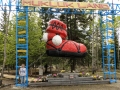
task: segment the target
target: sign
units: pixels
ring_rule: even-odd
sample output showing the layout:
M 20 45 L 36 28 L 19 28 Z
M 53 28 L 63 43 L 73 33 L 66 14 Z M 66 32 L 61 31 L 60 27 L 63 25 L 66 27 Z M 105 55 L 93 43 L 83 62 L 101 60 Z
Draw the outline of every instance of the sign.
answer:
M 110 8 L 108 4 L 96 3 L 82 2 L 72 2 L 58 1 L 60 2 L 56 1 L 52 1 L 48 0 L 49 1 L 39 0 L 22 0 L 22 5 L 25 6 L 41 7 L 45 7 L 60 8 L 64 8 L 79 9 L 87 9 L 102 10 L 109 10 Z

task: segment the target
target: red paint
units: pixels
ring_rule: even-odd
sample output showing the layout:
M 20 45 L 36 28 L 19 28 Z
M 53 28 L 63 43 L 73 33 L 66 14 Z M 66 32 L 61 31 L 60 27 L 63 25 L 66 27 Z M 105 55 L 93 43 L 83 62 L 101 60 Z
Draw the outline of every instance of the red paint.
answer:
M 108 9 L 110 7 L 108 5 L 104 4 L 102 4 L 103 8 Z
M 33 0 L 31 4 L 31 5 L 36 6 L 42 5 L 41 4 L 39 1 L 36 5 Z
M 65 40 L 66 36 L 67 38 L 67 33 L 66 26 L 67 28 L 66 24 L 61 21 L 56 19 L 51 19 L 53 20 L 50 20 L 47 28 L 46 31 L 48 34 L 48 42 L 46 44 L 46 49 L 48 50 L 52 50 L 61 49 L 61 51 L 68 53 L 68 52 L 75 53 L 82 53 L 80 54 L 85 53 L 87 52 L 87 49 L 85 45 L 80 43 L 74 42 L 76 41 L 69 40 Z M 62 43 L 58 46 L 54 45 L 52 41 L 52 38 L 56 35 L 58 34 L 62 39 Z M 62 25 L 63 29 L 64 29 L 66 30 L 62 30 L 57 28 L 53 28 L 51 25 L 51 24 L 55 24 L 55 25 L 60 26 Z M 55 23 L 56 21 L 56 24 Z M 79 51 L 81 52 L 78 52 Z
M 22 4 L 25 5 L 23 4 L 27 4 L 31 5 L 32 0 L 31 2 L 31 0 L 27 0 L 26 2 L 26 0 L 22 0 Z
M 86 8 L 86 6 L 81 6 L 81 4 L 79 3 L 77 3 L 78 7 L 81 8 Z
M 88 3 L 87 6 L 87 8 L 94 8 L 94 6 L 90 3 Z
M 45 5 L 46 6 L 50 6 L 49 3 L 50 2 L 44 2 L 40 1 L 42 7 L 43 6 Z
M 67 7 L 74 7 L 73 4 L 74 3 L 70 3 L 64 2 L 64 5 Z
M 56 5 L 51 2 L 49 2 L 49 6 L 53 7 L 57 7 L 57 3 L 56 1 Z
M 22 0 L 22 4 L 28 6 L 38 6 L 42 7 L 45 6 L 49 7 L 53 7 L 58 8 L 56 7 L 60 8 L 58 7 L 63 8 L 61 7 L 68 8 L 75 8 L 88 9 L 109 9 L 109 6 L 106 4 L 92 3 L 88 3 L 76 2 L 72 3 L 74 2 L 56 2 L 52 3 L 51 1 L 46 1 L 46 2 L 41 0 L 37 0 L 35 4 L 35 1 L 33 0 Z M 77 6 L 74 6 L 75 5 Z
M 65 6 L 62 2 L 62 5 L 58 2 L 57 1 L 57 6 L 60 7 L 65 7 Z
M 94 8 L 102 8 L 101 5 L 102 4 L 94 4 L 96 3 L 93 4 Z

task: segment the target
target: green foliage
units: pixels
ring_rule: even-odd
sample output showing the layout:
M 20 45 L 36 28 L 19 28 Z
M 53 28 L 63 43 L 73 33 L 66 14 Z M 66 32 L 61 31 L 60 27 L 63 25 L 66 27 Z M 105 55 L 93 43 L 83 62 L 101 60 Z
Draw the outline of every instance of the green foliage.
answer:
M 12 29 L 8 32 L 7 45 L 7 60 L 6 64 L 9 65 L 10 64 L 11 65 L 15 64 L 16 60 L 16 55 L 15 57 L 16 53 L 15 54 L 16 50 L 16 39 L 15 35 L 16 37 L 15 28 L 14 28 Z M 14 25 L 15 25 L 15 24 L 14 23 Z
M 42 21 L 41 20 L 38 16 L 38 15 L 34 13 L 30 13 L 29 18 L 29 61 L 32 62 L 35 60 L 41 55 L 45 53 L 45 42 L 41 41 L 42 35 L 41 25 Z
M 93 19 L 92 20 L 90 15 L 81 14 L 79 15 L 70 14 L 72 15 L 65 14 L 67 15 L 62 15 L 60 16 L 60 20 L 65 22 L 67 24 L 67 28 L 68 38 L 70 40 L 76 41 L 76 42 L 85 44 L 87 48 L 88 52 L 88 55 L 84 58 L 78 59 L 72 58 L 72 60 L 70 59 L 67 64 L 71 65 L 71 66 L 73 69 L 74 70 L 75 63 L 76 64 L 83 65 L 83 61 L 82 63 L 83 60 L 85 64 L 84 64 L 85 66 L 88 62 L 89 60 L 90 62 L 91 56 L 89 54 L 90 46 L 90 42 L 89 44 L 90 40 L 90 37 L 92 32 L 90 31 L 92 31 L 89 27 L 90 24 Z
M 15 55 L 16 45 L 15 34 L 16 26 L 15 28 L 16 22 L 15 21 L 15 17 L 12 17 L 14 18 L 10 21 L 9 22 L 9 27 L 10 25 L 9 30 L 6 38 L 7 40 L 7 48 L 6 46 L 7 54 L 7 58 L 6 65 L 10 64 L 13 65 L 15 64 L 15 59 L 16 61 L 15 57 L 16 53 Z
M 45 53 L 45 44 L 42 40 L 41 42 L 42 35 L 41 24 L 41 20 L 37 14 L 35 13 L 30 13 L 29 16 L 29 40 L 28 42 L 29 46 L 29 61 L 30 63 L 37 59 L 39 56 Z M 10 28 L 8 32 L 7 39 L 7 60 L 6 65 L 10 64 L 11 65 L 15 65 L 16 59 L 16 22 L 15 18 L 16 19 L 14 15 L 12 19 L 10 22 Z M 0 49 L 1 47 L 0 52 L 0 64 L 1 62 L 2 60 L 3 62 L 3 55 L 4 57 L 3 52 L 3 33 L 0 33 Z M 20 13 L 21 16 L 24 13 Z
M 3 52 L 4 48 L 3 50 L 4 43 L 3 45 L 4 37 L 4 36 L 2 32 L 0 32 L 0 66 L 2 64 L 3 60 L 3 56 L 4 56 Z
M 116 16 L 115 18 L 114 27 L 115 29 L 120 27 L 120 16 Z
M 6 7 L 4 7 L 4 11 L 0 14 L 2 15 L 0 19 L 1 23 L 0 21 L 0 39 L 1 37 L 0 46 L 1 50 L 0 51 L 0 57 L 1 55 L 0 60 L 0 64 L 3 64 L 3 60 L 4 58 L 4 63 L 6 63 L 6 44 L 7 34 L 9 21 L 8 14 L 6 10 Z M 3 67 L 4 69 L 4 64 Z
M 114 32 L 115 36 L 115 39 L 114 39 L 116 50 L 116 65 L 118 69 L 119 63 L 119 59 L 118 56 L 119 58 L 118 52 L 120 51 L 118 51 L 120 46 L 119 45 L 119 41 L 120 43 L 118 36 L 117 32 L 118 34 L 120 31 L 119 32 L 120 28 L 119 30 L 120 26 L 120 16 L 116 16 L 115 19 L 114 25 L 115 33 Z M 119 33 L 119 35 L 120 35 L 120 34 Z

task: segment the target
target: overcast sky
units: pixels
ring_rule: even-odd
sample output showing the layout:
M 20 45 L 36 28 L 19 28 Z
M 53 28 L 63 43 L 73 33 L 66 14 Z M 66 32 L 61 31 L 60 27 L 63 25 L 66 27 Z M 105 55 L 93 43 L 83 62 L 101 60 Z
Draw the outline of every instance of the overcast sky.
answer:
M 117 4 L 119 3 L 120 5 L 120 0 L 113 0 L 113 3 Z M 105 0 L 105 2 L 107 2 L 112 3 L 112 0 Z

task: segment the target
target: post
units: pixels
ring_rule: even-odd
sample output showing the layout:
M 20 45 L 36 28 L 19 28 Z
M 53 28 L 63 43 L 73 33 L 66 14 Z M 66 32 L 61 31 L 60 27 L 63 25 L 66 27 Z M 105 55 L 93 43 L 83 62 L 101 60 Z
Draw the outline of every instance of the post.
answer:
M 94 11 L 93 14 L 93 24 L 92 22 L 93 26 L 92 30 L 93 28 L 92 33 L 92 74 L 94 74 L 96 69 L 96 62 L 95 58 L 96 60 L 95 56 L 95 52 L 94 48 L 95 50 L 94 45 L 95 43 L 94 42 L 95 38 L 94 40 L 95 36 L 95 34 L 94 30 L 95 32 L 94 27 Z
M 118 33 L 118 62 L 119 68 L 120 70 L 120 66 L 119 55 L 119 48 L 120 50 L 119 41 L 119 31 Z

